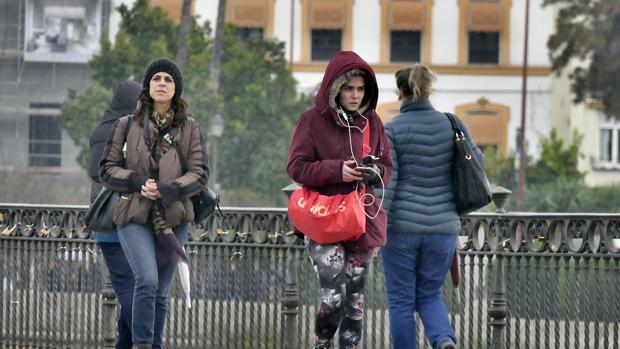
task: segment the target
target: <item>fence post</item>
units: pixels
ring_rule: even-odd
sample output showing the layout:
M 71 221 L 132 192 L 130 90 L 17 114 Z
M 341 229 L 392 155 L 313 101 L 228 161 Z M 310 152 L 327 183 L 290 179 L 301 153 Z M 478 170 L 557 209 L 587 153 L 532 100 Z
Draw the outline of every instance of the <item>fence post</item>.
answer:
M 285 281 L 285 288 L 282 302 L 283 308 L 282 312 L 284 316 L 284 320 L 283 349 L 296 349 L 297 333 L 297 322 L 298 308 L 300 304 L 300 293 L 298 287 L 296 252 L 294 249 L 287 249 L 287 257 Z M 300 188 L 299 184 L 292 183 L 282 189 L 289 199 L 294 191 Z
M 503 253 L 505 244 L 499 230 L 498 231 L 498 244 L 495 256 L 496 260 L 496 265 L 493 284 L 492 296 L 490 300 L 490 304 L 488 309 L 489 323 L 491 326 L 491 348 L 496 349 L 504 349 L 506 345 L 506 321 L 508 305 L 506 297 L 505 276 L 503 262 Z M 496 213 L 501 214 L 505 213 L 504 204 L 512 192 L 505 188 L 499 186 L 494 188 L 492 198 L 496 206 Z
M 104 287 L 102 291 L 102 322 L 103 348 L 115 348 L 116 332 L 117 332 L 116 325 L 116 308 L 117 300 L 116 293 L 112 287 L 107 267 L 106 270 Z
M 496 264 L 493 287 L 493 292 L 488 311 L 492 331 L 491 336 L 492 349 L 500 349 L 505 348 L 505 334 L 507 311 L 507 302 L 505 296 L 505 284 L 502 252 L 498 251 L 496 255 Z
M 283 308 L 282 312 L 284 316 L 284 349 L 294 349 L 298 346 L 296 344 L 297 338 L 297 322 L 298 308 L 300 304 L 300 295 L 297 283 L 297 264 L 291 254 L 295 252 L 293 250 L 289 250 L 289 256 L 287 259 L 287 263 L 285 281 L 285 288 L 282 302 Z

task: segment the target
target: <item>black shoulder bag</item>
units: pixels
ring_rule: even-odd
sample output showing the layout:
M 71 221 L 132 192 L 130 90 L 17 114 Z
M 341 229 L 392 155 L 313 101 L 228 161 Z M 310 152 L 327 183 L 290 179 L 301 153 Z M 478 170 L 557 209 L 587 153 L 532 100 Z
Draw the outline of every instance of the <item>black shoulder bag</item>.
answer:
M 457 124 L 453 115 L 449 113 L 445 113 L 452 125 L 453 130 L 455 134 L 454 151 L 454 165 L 453 174 L 454 194 L 455 204 L 459 215 L 466 214 L 479 209 L 485 206 L 491 202 L 491 192 L 488 181 L 483 167 L 474 155 L 468 143 L 464 133 Z
M 104 186 L 88 209 L 84 218 L 85 225 L 92 231 L 104 233 L 111 233 L 115 231 L 116 227 L 113 221 L 113 213 L 120 194 L 107 188 Z M 123 151 L 125 151 L 127 137 L 132 121 L 132 115 L 129 115 L 127 125 L 125 126 Z M 124 166 L 126 166 L 126 156 L 124 156 L 125 160 Z
M 199 223 L 215 212 L 216 207 L 220 215 L 223 215 L 219 206 L 220 198 L 218 194 L 217 194 L 205 185 L 199 192 L 190 198 L 193 206 L 195 218 L 193 223 Z M 187 168 L 186 160 L 180 148 L 179 144 L 175 141 L 171 144 L 174 146 L 180 159 L 183 174 L 187 172 Z

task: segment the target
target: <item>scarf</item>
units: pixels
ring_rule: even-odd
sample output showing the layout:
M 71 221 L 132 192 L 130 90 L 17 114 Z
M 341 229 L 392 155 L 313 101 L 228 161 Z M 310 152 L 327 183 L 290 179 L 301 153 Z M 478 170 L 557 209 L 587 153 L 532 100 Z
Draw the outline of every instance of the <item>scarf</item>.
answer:
M 165 207 L 161 199 L 156 201 L 151 210 L 151 217 L 155 234 L 155 248 L 157 264 L 159 268 L 175 265 L 181 260 L 187 263 L 188 261 L 183 247 L 176 238 L 172 229 L 165 223 Z M 173 119 L 173 114 L 169 111 L 163 115 L 159 115 L 155 111 L 151 114 L 151 118 L 159 132 L 159 135 L 155 142 L 154 150 L 150 153 L 150 169 L 151 175 L 155 180 L 159 180 L 159 162 L 161 158 L 170 148 L 172 140 L 169 136 L 170 129 Z

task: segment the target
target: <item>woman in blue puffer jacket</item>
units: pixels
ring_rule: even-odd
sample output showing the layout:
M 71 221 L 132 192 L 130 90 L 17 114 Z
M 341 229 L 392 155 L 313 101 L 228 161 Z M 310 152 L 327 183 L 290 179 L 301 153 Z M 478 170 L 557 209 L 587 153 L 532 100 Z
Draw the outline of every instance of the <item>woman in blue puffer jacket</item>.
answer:
M 399 115 L 386 124 L 386 129 L 392 148 L 393 172 L 388 186 L 385 191 L 384 205 L 388 215 L 387 244 L 382 250 L 387 286 L 392 340 L 395 349 L 416 349 L 416 338 L 415 311 L 420 315 L 429 342 L 434 349 L 456 349 L 456 339 L 442 295 L 443 284 L 450 267 L 460 227 L 460 223 L 454 200 L 453 172 L 454 150 L 454 134 L 448 116 L 434 109 L 429 100 L 435 76 L 425 65 L 416 64 L 411 67 L 400 70 L 395 74 L 401 106 Z M 482 162 L 482 154 L 473 142 L 463 123 L 456 118 L 477 158 Z

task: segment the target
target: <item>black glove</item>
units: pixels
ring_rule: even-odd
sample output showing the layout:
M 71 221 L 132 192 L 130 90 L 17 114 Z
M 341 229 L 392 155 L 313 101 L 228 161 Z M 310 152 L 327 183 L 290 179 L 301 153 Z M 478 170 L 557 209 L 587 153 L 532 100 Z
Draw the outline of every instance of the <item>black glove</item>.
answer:
M 135 173 L 133 173 L 129 176 L 128 181 L 128 185 L 131 192 L 136 192 L 140 193 L 142 189 L 141 188 L 146 182 L 148 178 L 147 176 L 142 175 Z
M 361 178 L 362 176 L 362 182 L 366 185 L 372 185 L 378 182 L 379 180 L 380 174 L 380 170 L 379 168 L 376 164 L 371 167 L 365 168 L 363 168 Z

